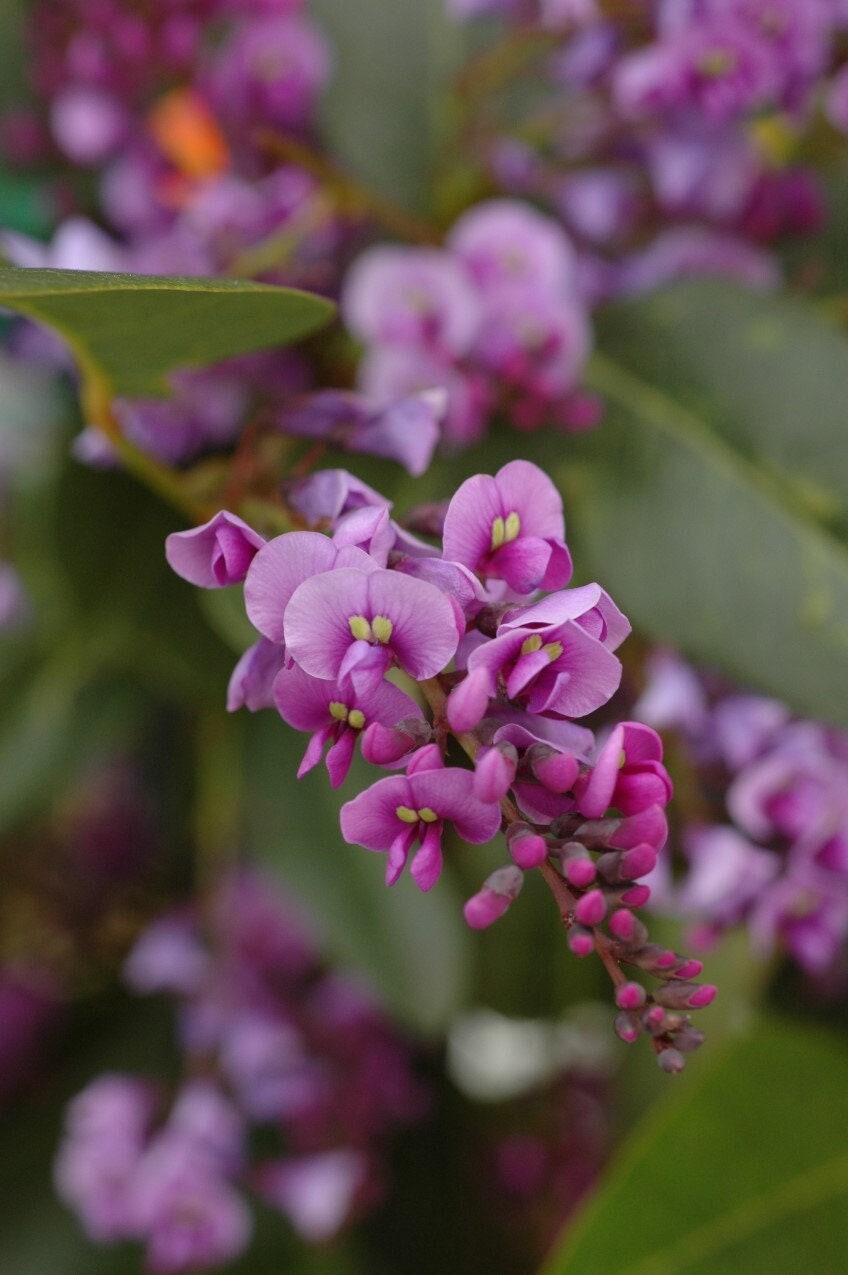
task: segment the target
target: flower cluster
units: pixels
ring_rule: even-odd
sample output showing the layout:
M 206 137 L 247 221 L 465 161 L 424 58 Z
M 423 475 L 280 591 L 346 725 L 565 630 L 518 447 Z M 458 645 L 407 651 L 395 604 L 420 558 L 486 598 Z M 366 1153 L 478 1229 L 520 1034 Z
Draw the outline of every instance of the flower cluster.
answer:
M 688 751 L 705 791 L 720 792 L 729 821 L 713 822 L 704 817 L 684 828 L 681 840 L 689 868 L 684 877 L 674 884 L 660 874 L 654 880 L 656 902 L 694 920 L 693 942 L 710 946 L 731 926 L 746 923 L 755 947 L 765 955 L 780 945 L 808 974 L 821 976 L 831 970 L 844 951 L 848 932 L 848 737 L 830 726 L 794 718 L 789 709 L 778 701 L 712 686 L 671 653 L 659 652 L 652 657 L 648 686 L 636 710 L 655 725 L 677 731 Z
M 449 392 L 445 436 L 456 446 L 478 439 L 494 413 L 500 410 L 518 429 L 531 429 L 547 423 L 576 429 L 597 419 L 590 401 L 575 392 L 590 345 L 590 329 L 577 282 L 574 253 L 562 226 L 519 200 L 488 200 L 469 209 L 451 228 L 442 247 L 375 246 L 360 255 L 346 277 L 342 294 L 342 313 L 350 332 L 367 346 L 358 374 L 362 389 L 376 398 L 388 398 L 429 386 L 442 386 Z
M 180 1042 L 189 1075 L 167 1105 L 161 1086 L 135 1076 L 101 1075 L 70 1103 L 55 1168 L 58 1192 L 98 1243 L 131 1238 L 145 1244 L 147 1269 L 159 1273 L 204 1270 L 236 1258 L 248 1244 L 253 1226 L 244 1187 L 281 1212 L 307 1243 L 324 1241 L 380 1198 L 380 1149 L 390 1131 L 423 1115 L 427 1098 L 411 1070 L 411 1054 L 366 990 L 343 975 L 326 970 L 301 919 L 259 877 L 244 873 L 224 880 L 203 919 L 195 910 L 164 915 L 140 936 L 124 967 L 127 984 L 138 994 L 165 993 L 177 998 Z M 265 1134 L 263 1158 L 251 1158 L 247 1135 L 260 1126 Z
M 288 724 L 311 735 L 299 773 L 318 765 L 327 747 L 326 766 L 334 787 L 344 782 L 358 741 L 365 761 L 399 772 L 378 780 L 341 808 L 344 839 L 386 856 L 386 884 L 394 884 L 407 866 L 420 889 L 431 890 L 441 874 L 447 824 L 466 842 L 484 844 L 504 829 L 511 861 L 496 869 L 466 906 L 468 924 L 479 929 L 497 920 L 517 897 L 525 872 L 540 869 L 556 897 L 573 952 L 582 956 L 598 949 L 616 984 L 620 1036 L 633 1040 L 643 1029 L 655 1038 L 664 1066 L 682 1066 L 679 1048 L 700 1043 L 682 1011 L 710 1003 L 715 989 L 690 982 L 701 966 L 647 941 L 647 931 L 631 910 L 644 904 L 651 891 L 638 881 L 652 871 L 666 836 L 665 806 L 672 792 L 657 734 L 636 722 L 618 723 L 598 751 L 591 732 L 573 721 L 605 705 L 619 685 L 621 667 L 615 651 L 629 631 L 628 622 L 599 584 L 568 589 L 573 565 L 564 538 L 563 504 L 552 482 L 531 463 L 519 460 L 463 483 L 444 511 L 423 510 L 422 520 L 443 533 L 441 551 L 392 519 L 389 502 L 342 471 L 321 472 L 289 488 L 289 501 L 308 525 L 327 529 L 288 532 L 267 542 L 239 518 L 223 511 L 205 526 L 168 537 L 167 560 L 180 575 L 203 588 L 243 582 L 246 612 L 261 636 L 238 663 L 229 686 L 228 707 L 275 707 Z M 653 995 L 624 977 L 619 960 L 665 980 Z
M 838 39 L 846 24 L 845 8 L 835 0 L 660 0 L 611 12 L 609 6 L 588 0 L 447 0 L 447 10 L 462 20 L 484 13 L 501 15 L 512 32 L 537 39 L 540 55 L 532 70 L 547 87 L 547 112 L 536 103 L 531 117 L 488 132 L 487 170 L 499 189 L 538 200 L 560 217 L 579 247 L 581 277 L 590 299 L 641 292 L 678 277 L 716 272 L 758 287 L 777 280 L 779 265 L 766 246 L 782 235 L 814 231 L 824 216 L 824 195 L 813 168 L 792 161 L 808 138 L 848 124 L 844 51 Z M 525 65 L 517 58 L 515 75 L 522 74 Z

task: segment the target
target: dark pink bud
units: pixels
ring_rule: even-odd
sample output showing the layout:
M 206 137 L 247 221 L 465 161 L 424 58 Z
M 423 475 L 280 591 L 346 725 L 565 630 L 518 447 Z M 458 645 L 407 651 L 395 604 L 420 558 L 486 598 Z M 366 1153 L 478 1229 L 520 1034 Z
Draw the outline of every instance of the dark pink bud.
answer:
M 641 1033 L 641 1026 L 638 1018 L 634 1014 L 623 1012 L 616 1016 L 614 1023 L 614 1029 L 619 1038 L 626 1043 L 631 1044 L 635 1042 Z
M 481 749 L 477 756 L 473 780 L 473 791 L 479 800 L 489 802 L 497 801 L 507 793 L 514 778 L 517 769 L 518 755 L 514 745 L 504 742 L 487 749 Z
M 584 857 L 575 857 L 567 860 L 564 864 L 564 875 L 569 884 L 579 889 L 584 889 L 596 879 L 596 866 L 588 855 Z
M 574 955 L 581 958 L 586 957 L 593 953 L 595 948 L 594 939 L 591 933 L 585 929 L 577 927 L 573 927 L 568 936 L 568 946 Z
M 527 754 L 533 774 L 540 783 L 550 791 L 560 794 L 570 791 L 578 774 L 578 762 L 571 754 L 559 752 L 545 745 L 532 745 Z
M 642 885 L 636 885 L 624 892 L 621 896 L 621 901 L 631 907 L 640 907 L 647 903 L 650 897 L 650 888 Z
M 715 997 L 717 990 L 713 985 L 701 985 L 679 981 L 669 982 L 658 988 L 654 994 L 654 998 L 657 1003 L 673 1010 L 695 1009 L 704 1007 L 710 1004 Z
M 642 1026 L 647 1033 L 653 1036 L 661 1034 L 666 1029 L 666 1015 L 664 1009 L 658 1005 L 653 1005 L 643 1013 L 641 1019 Z
M 602 890 L 594 889 L 585 894 L 578 902 L 575 909 L 575 915 L 579 923 L 588 927 L 599 925 L 603 920 L 606 914 L 606 902 Z
M 547 859 L 549 851 L 545 839 L 533 830 L 529 825 L 519 823 L 511 825 L 506 834 L 506 839 L 509 850 L 516 864 L 524 870 L 528 870 L 539 867 Z
M 617 822 L 617 826 L 610 836 L 608 844 L 617 848 L 628 849 L 645 842 L 655 846 L 658 850 L 662 848 L 667 838 L 668 830 L 667 820 L 663 808 L 657 804 Z
M 655 957 L 655 965 L 658 970 L 668 970 L 676 967 L 679 959 L 675 953 L 669 950 L 665 950 Z
M 703 969 L 703 963 L 696 959 L 690 959 L 685 962 L 674 971 L 674 977 L 687 980 L 697 978 Z
M 647 995 L 643 986 L 635 982 L 628 982 L 617 988 L 615 996 L 616 1005 L 622 1010 L 639 1010 L 646 1004 Z
M 381 765 L 390 765 L 429 740 L 431 732 L 429 724 L 422 719 L 410 718 L 398 723 L 393 727 L 387 727 L 378 722 L 371 722 L 361 734 L 361 749 L 363 757 L 372 764 Z
M 655 848 L 647 843 L 643 843 L 625 852 L 621 859 L 621 868 L 622 878 L 634 880 L 651 872 L 656 865 L 658 853 Z
M 657 1055 L 657 1061 L 662 1070 L 669 1074 L 678 1074 L 685 1068 L 685 1058 L 677 1049 L 671 1048 L 666 1048 Z
M 520 869 L 512 865 L 508 865 L 497 870 L 489 876 L 480 891 L 468 900 L 463 909 L 465 919 L 470 928 L 481 929 L 486 928 L 497 920 L 505 913 L 520 891 L 523 883 L 523 874 Z
M 631 911 L 625 909 L 619 909 L 610 917 L 609 928 L 611 933 L 617 938 L 624 942 L 632 942 L 636 927 L 636 919 Z

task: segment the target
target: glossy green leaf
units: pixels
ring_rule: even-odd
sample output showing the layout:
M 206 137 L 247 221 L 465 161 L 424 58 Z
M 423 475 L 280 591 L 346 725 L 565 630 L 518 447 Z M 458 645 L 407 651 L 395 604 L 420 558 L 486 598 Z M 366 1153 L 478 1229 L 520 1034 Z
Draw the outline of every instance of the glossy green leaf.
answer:
M 612 308 L 599 322 L 598 337 L 601 348 L 620 367 L 672 395 L 740 453 L 787 486 L 787 495 L 821 516 L 848 513 L 848 450 L 845 427 L 845 404 L 848 399 L 848 337 L 819 307 L 800 298 L 767 295 L 721 283 L 683 284 L 638 303 Z
M 324 103 L 323 123 L 329 151 L 359 179 L 382 194 L 420 212 L 427 210 L 430 194 L 430 178 L 439 128 L 439 99 L 450 71 L 462 57 L 463 28 L 448 18 L 442 0 L 357 0 L 356 4 L 327 0 L 315 0 L 311 10 L 336 52 L 337 66 Z
M 288 343 L 304 337 L 327 322 L 334 311 L 330 301 L 292 289 L 236 280 L 164 277 L 9 267 L 0 269 L 0 304 L 53 328 L 67 341 L 85 377 L 106 397 L 155 395 L 167 392 L 166 373 L 175 368 L 203 366 L 242 353 Z
M 848 1239 L 848 1149 L 844 1138 L 848 1120 L 848 1057 L 843 1046 L 801 1026 L 766 1026 L 731 1046 L 709 1065 L 703 1056 L 694 1060 L 679 1092 L 651 1111 L 621 1151 L 601 1187 L 544 1269 L 544 1275 L 602 1272 L 606 1275 L 715 1275 L 719 1272 L 744 1272 L 749 1275 L 805 1270 L 842 1271 Z
M 599 431 L 571 444 L 555 470 L 565 492 L 570 534 L 582 576 L 600 579 L 638 627 L 654 640 L 675 644 L 689 656 L 747 684 L 787 700 L 799 711 L 848 724 L 848 700 L 833 693 L 848 680 L 848 548 L 816 514 L 848 493 L 848 476 L 843 477 L 847 447 L 834 437 L 835 426 L 797 422 L 819 460 L 794 463 L 790 415 L 782 416 L 771 438 L 768 432 L 781 396 L 773 383 L 781 376 L 787 402 L 799 393 L 790 354 L 761 369 L 762 412 L 755 410 L 756 384 L 747 382 L 735 396 L 741 363 L 711 361 L 708 355 L 670 358 L 661 346 L 678 351 L 681 335 L 655 328 L 656 301 L 628 307 L 602 328 L 603 349 L 590 368 L 590 382 L 607 397 L 608 413 Z M 726 314 L 714 289 L 707 290 L 701 304 L 712 308 L 714 328 L 734 329 L 741 344 L 752 320 L 741 321 L 738 295 L 729 292 Z M 835 367 L 831 384 L 848 375 L 848 348 L 822 325 Z M 677 308 L 677 298 L 690 297 L 698 323 L 706 323 L 695 289 L 663 300 Z M 785 311 L 775 302 L 780 323 L 790 324 L 795 307 Z M 678 313 L 677 326 L 686 328 L 688 310 Z M 807 500 L 801 486 L 825 494 Z M 720 342 L 733 345 L 725 330 Z

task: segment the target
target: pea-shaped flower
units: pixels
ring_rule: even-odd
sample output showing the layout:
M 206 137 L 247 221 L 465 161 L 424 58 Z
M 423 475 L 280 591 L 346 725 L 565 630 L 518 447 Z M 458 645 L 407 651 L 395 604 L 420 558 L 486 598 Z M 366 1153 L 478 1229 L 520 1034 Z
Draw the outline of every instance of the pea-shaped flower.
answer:
M 432 584 L 393 571 L 378 569 L 369 573 L 353 568 L 342 568 L 311 577 L 296 589 L 285 610 L 284 631 L 287 652 L 303 670 L 315 678 L 341 678 L 359 665 L 384 671 L 394 661 L 415 680 L 430 678 L 442 670 L 454 654 L 459 638 L 454 609 L 446 596 Z
M 386 883 L 391 886 L 400 876 L 413 845 L 418 841 L 420 846 L 412 861 L 411 874 L 421 890 L 427 891 L 437 882 L 442 866 L 441 843 L 445 821 L 452 821 L 461 838 L 472 844 L 481 844 L 490 840 L 501 826 L 501 811 L 498 802 L 483 802 L 473 794 L 469 771 L 437 768 L 381 779 L 341 809 L 341 830 L 346 840 L 374 851 L 387 853 Z

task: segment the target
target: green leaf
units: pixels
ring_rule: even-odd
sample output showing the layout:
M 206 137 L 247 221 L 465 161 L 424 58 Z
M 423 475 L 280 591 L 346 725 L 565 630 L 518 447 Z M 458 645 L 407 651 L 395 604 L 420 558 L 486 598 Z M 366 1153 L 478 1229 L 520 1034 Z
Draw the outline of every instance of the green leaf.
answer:
M 848 449 L 835 439 L 838 402 L 816 397 L 817 420 L 796 418 L 803 445 L 792 433 L 793 411 L 778 412 L 781 399 L 799 405 L 807 375 L 793 362 L 791 340 L 776 357 L 762 334 L 756 375 L 745 372 L 747 358 L 730 354 L 757 330 L 752 313 L 764 322 L 763 301 L 708 289 L 686 288 L 654 301 L 621 308 L 601 328 L 602 349 L 590 366 L 589 381 L 605 395 L 610 409 L 600 429 L 574 444 L 558 469 L 581 575 L 599 579 L 649 638 L 675 644 L 691 658 L 717 668 L 734 679 L 789 701 L 798 711 L 848 724 L 848 701 L 833 692 L 848 679 L 848 548 L 816 515 L 823 508 L 846 507 Z M 812 358 L 813 332 L 821 332 L 818 378 L 848 391 L 848 345 L 802 308 L 769 300 L 772 330 L 791 331 L 797 318 L 803 358 Z M 725 354 L 724 361 L 706 352 L 712 329 Z M 666 304 L 675 321 L 660 329 L 657 316 Z
M 835 1271 L 843 1269 L 848 1236 L 848 1156 L 844 1133 L 848 1120 L 848 1058 L 843 1047 L 803 1027 L 788 1025 L 764 1027 L 727 1049 L 711 1066 L 694 1075 L 702 1060 L 694 1064 L 682 1091 L 651 1112 L 624 1147 L 602 1186 L 544 1270 L 544 1275 L 599 1272 L 609 1275 L 714 1275 L 718 1272 Z
M 382 194 L 424 213 L 428 209 L 439 122 L 437 111 L 447 76 L 462 56 L 462 29 L 447 17 L 442 0 L 360 0 L 355 4 L 326 0 L 314 0 L 312 12 L 334 48 L 337 60 L 334 76 L 325 100 L 322 123 L 329 151 L 362 181 Z
M 87 382 L 103 397 L 156 395 L 167 392 L 166 373 L 180 366 L 200 367 L 238 354 L 296 341 L 321 327 L 333 314 L 332 304 L 323 298 L 291 289 L 238 280 L 185 278 L 9 267 L 0 269 L 0 304 L 53 328 L 67 341 Z

